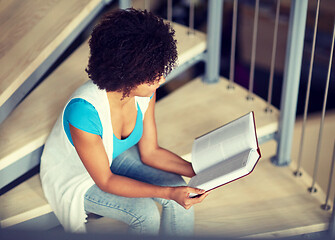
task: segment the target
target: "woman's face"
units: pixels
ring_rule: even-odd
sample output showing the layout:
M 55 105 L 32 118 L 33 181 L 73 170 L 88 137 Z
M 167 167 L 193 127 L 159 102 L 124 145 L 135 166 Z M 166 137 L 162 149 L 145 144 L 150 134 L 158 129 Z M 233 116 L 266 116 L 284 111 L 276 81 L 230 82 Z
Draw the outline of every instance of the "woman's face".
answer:
M 151 84 L 145 83 L 139 85 L 134 89 L 131 91 L 130 95 L 134 96 L 145 97 L 151 97 L 158 87 L 166 81 L 165 77 L 164 76 L 160 76 L 155 83 Z

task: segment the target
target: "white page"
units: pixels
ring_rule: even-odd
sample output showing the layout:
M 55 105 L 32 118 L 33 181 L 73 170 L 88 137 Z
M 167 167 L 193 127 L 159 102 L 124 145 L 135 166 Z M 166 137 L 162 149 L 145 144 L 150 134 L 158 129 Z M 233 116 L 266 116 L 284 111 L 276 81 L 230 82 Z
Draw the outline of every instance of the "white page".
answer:
M 253 116 L 252 112 L 219 128 L 195 140 L 193 144 L 192 151 L 192 166 L 195 172 L 198 173 L 217 163 L 222 160 L 227 159 L 241 152 L 251 148 L 257 149 L 257 146 Z
M 239 178 L 248 174 L 252 171 L 259 158 L 258 150 L 250 149 L 226 160 L 215 165 L 205 170 L 190 179 L 188 186 L 202 189 L 207 191 Z

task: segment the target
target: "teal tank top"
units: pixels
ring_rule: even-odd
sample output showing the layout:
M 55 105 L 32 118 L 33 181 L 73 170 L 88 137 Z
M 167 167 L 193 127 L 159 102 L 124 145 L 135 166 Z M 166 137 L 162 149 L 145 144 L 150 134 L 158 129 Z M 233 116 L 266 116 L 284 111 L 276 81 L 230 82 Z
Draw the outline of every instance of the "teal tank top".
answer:
M 70 131 L 69 124 L 81 130 L 89 133 L 99 135 L 102 139 L 103 133 L 103 128 L 97 111 L 92 104 L 81 98 L 76 98 L 71 100 L 64 110 L 63 123 L 64 129 L 66 133 L 68 139 L 73 146 L 73 143 Z M 113 133 L 113 159 L 126 150 L 138 143 L 142 136 L 143 132 L 143 116 L 140 108 L 137 103 L 137 116 L 135 126 L 131 134 L 127 138 L 123 139 L 118 139 Z

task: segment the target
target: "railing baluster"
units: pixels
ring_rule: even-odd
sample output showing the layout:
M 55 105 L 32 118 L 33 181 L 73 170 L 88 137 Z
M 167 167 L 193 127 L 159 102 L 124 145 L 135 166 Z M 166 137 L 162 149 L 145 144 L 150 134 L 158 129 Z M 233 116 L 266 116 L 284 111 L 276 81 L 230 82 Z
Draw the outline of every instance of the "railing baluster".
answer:
M 253 94 L 254 78 L 255 60 L 256 51 L 257 35 L 258 24 L 259 6 L 259 0 L 256 0 L 255 9 L 254 19 L 253 34 L 252 46 L 251 63 L 249 81 L 249 92 L 247 96 L 247 100 L 252 100 L 254 99 Z
M 301 136 L 300 141 L 300 145 L 298 158 L 297 169 L 294 173 L 295 176 L 301 176 L 302 174 L 300 170 L 301 166 L 302 158 L 302 151 L 303 147 L 305 130 L 307 117 L 308 112 L 308 108 L 310 93 L 310 89 L 312 76 L 312 72 L 314 60 L 315 47 L 317 31 L 319 12 L 320 0 L 318 0 L 317 5 L 315 21 L 312 48 L 310 63 L 308 81 L 306 93 L 305 103 L 303 119 Z
M 204 82 L 209 83 L 215 83 L 219 81 L 220 65 L 221 42 L 222 34 L 222 29 L 223 7 L 223 1 L 209 0 L 208 3 L 207 27 L 207 49 L 206 58 L 205 73 L 203 79 Z
M 308 190 L 311 192 L 315 192 L 316 191 L 315 184 L 317 176 L 318 169 L 319 163 L 320 148 L 321 148 L 322 137 L 324 122 L 326 108 L 328 92 L 329 89 L 330 75 L 332 63 L 334 46 L 335 28 L 335 22 L 334 20 L 334 25 L 332 43 L 330 55 L 328 72 L 327 76 L 327 80 L 325 90 L 323 106 L 322 112 L 322 116 L 320 124 L 319 136 L 318 139 L 316 156 L 314 168 L 313 177 L 313 181 L 311 186 Z
M 130 8 L 132 4 L 132 1 L 130 0 L 119 0 L 119 8 L 123 9 Z
M 172 22 L 172 0 L 168 0 L 167 3 L 167 18 L 169 22 Z
M 236 38 L 237 20 L 237 14 L 238 0 L 234 0 L 233 11 L 233 17 L 232 30 L 231 47 L 230 66 L 230 72 L 229 83 L 227 88 L 229 89 L 233 89 L 234 87 L 234 78 L 235 64 L 235 60 L 236 42 Z
M 272 97 L 273 83 L 274 69 L 275 65 L 275 61 L 277 42 L 277 37 L 279 20 L 280 6 L 280 0 L 277 0 L 276 12 L 275 23 L 274 33 L 272 49 L 271 63 L 270 74 L 268 91 L 268 95 L 267 106 L 265 110 L 267 112 L 272 112 L 271 105 Z
M 329 230 L 328 228 L 330 238 L 333 239 L 335 238 L 335 212 L 334 208 L 335 204 L 335 196 L 334 198 L 333 205 L 333 209 L 332 214 L 329 225 Z
M 190 2 L 189 17 L 189 29 L 188 33 L 189 35 L 193 34 L 191 35 L 195 34 L 194 25 L 194 10 L 195 12 L 194 0 L 189 0 Z
M 325 203 L 320 207 L 324 210 L 329 210 L 331 208 L 329 204 L 328 203 L 331 189 L 333 173 L 334 169 L 335 157 L 335 140 L 334 142 L 333 155 L 331 164 L 329 177 L 328 186 L 326 197 Z

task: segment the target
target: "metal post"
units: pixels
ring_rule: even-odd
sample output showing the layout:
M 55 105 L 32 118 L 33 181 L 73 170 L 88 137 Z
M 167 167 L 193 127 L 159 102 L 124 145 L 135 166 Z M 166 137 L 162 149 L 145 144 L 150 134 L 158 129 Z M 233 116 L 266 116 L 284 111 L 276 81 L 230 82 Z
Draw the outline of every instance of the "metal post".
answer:
M 305 30 L 306 18 L 307 14 L 308 0 L 292 0 L 291 3 L 290 17 L 288 37 L 286 53 L 283 88 L 281 98 L 280 114 L 278 135 L 277 136 L 278 145 L 277 150 L 277 155 L 273 158 L 271 160 L 275 165 L 282 166 L 288 165 L 291 161 L 291 156 L 293 132 L 295 121 L 299 86 L 301 67 L 303 52 Z
M 145 0 L 144 6 L 145 4 L 144 9 L 146 9 L 149 13 L 151 10 L 151 4 L 150 0 Z
M 335 160 L 335 142 L 334 140 L 333 154 L 330 170 L 328 185 L 327 192 L 326 196 L 325 203 L 321 205 L 321 208 L 324 210 L 328 211 L 331 207 L 328 203 L 331 190 L 333 174 L 334 170 Z
M 277 37 L 279 21 L 280 5 L 280 0 L 277 0 L 276 14 L 275 21 L 274 35 L 273 39 L 272 52 L 271 61 L 270 76 L 269 81 L 268 94 L 267 107 L 265 108 L 265 112 L 272 112 L 271 103 L 272 99 L 273 81 L 274 72 L 275 64 L 275 60 L 277 44 Z
M 207 57 L 205 71 L 205 75 L 203 81 L 207 83 L 214 83 L 219 81 L 220 64 L 221 42 L 222 25 L 223 5 L 224 0 L 209 0 L 208 7 L 209 11 L 208 12 L 208 21 L 207 44 Z
M 302 130 L 299 151 L 297 169 L 294 173 L 295 176 L 300 176 L 303 174 L 300 170 L 302 159 L 302 153 L 304 142 L 304 137 L 307 119 L 309 101 L 311 84 L 312 74 L 314 59 L 315 47 L 317 31 L 319 12 L 320 0 L 318 0 L 317 6 L 316 13 L 315 21 L 313 38 L 312 51 L 311 55 L 309 72 L 308 81 L 307 85 L 305 102 L 304 113 L 303 117 Z
M 335 23 L 334 21 L 334 26 L 333 33 L 331 50 L 330 55 L 328 71 L 326 85 L 325 89 L 323 106 L 322 111 L 319 134 L 316 152 L 315 165 L 314 163 L 313 180 L 312 185 L 309 189 L 310 192 L 314 192 L 316 191 L 315 186 L 318 170 L 320 153 L 322 138 L 326 109 L 327 100 L 329 87 L 331 69 L 332 65 L 333 55 L 334 46 L 335 34 Z
M 335 204 L 335 199 L 334 197 L 333 208 L 332 215 L 329 225 L 329 234 L 332 239 L 335 238 L 335 212 L 334 208 Z
M 189 15 L 189 24 L 188 35 L 190 35 L 195 34 L 194 25 L 194 16 L 195 8 L 194 4 L 195 6 L 194 0 L 190 0 Z
M 232 28 L 231 47 L 230 66 L 229 84 L 228 84 L 227 88 L 230 89 L 234 89 L 234 79 L 235 65 L 235 61 L 236 43 L 236 39 L 237 21 L 237 16 L 238 0 L 234 0 L 233 11 L 233 19 Z
M 173 10 L 172 0 L 168 0 L 167 5 L 167 18 L 169 22 L 172 22 L 172 8 Z
M 122 9 L 130 8 L 131 6 L 131 0 L 119 0 L 119 8 Z
M 253 32 L 252 45 L 251 62 L 249 80 L 249 91 L 247 96 L 247 100 L 252 100 L 254 99 L 253 95 L 254 77 L 255 64 L 256 50 L 257 36 L 258 24 L 259 6 L 259 0 L 256 0 L 255 7 L 254 21 Z

